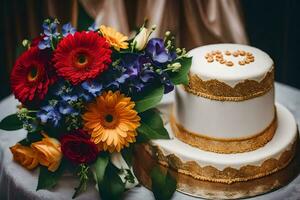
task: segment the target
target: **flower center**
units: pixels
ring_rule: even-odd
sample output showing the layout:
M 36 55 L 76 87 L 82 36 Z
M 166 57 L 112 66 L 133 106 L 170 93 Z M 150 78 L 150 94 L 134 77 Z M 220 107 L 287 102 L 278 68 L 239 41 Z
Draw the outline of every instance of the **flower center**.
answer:
M 32 67 L 29 72 L 27 76 L 28 81 L 31 82 L 35 81 L 38 77 L 38 69 L 36 67 Z
M 86 67 L 87 62 L 88 64 L 88 59 L 86 55 L 82 53 L 81 53 L 77 55 L 76 58 L 76 65 L 78 68 L 82 68 Z
M 113 114 L 107 114 L 109 113 L 105 114 L 104 119 L 103 118 L 104 122 L 103 125 L 107 128 L 114 128 L 118 123 L 117 117 Z
M 112 115 L 111 114 L 107 114 L 105 117 L 106 122 L 107 122 L 111 123 L 114 119 Z

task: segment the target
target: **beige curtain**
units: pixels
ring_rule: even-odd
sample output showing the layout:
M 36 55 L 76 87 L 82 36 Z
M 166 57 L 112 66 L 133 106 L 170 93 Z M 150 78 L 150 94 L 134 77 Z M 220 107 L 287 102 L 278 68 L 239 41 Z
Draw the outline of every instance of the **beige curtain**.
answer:
M 127 15 L 125 7 L 124 2 L 123 0 L 79 0 L 81 4 L 84 8 L 87 13 L 94 19 L 97 25 L 101 25 L 101 24 L 114 27 L 117 30 L 125 34 L 129 34 L 129 26 L 127 18 Z
M 176 34 L 177 41 L 180 46 L 184 46 L 188 49 L 201 45 L 213 43 L 236 43 L 247 44 L 248 42 L 244 24 L 241 6 L 239 0 L 150 0 L 80 0 L 80 2 L 91 17 L 95 19 L 98 25 L 103 24 L 113 26 L 123 33 L 128 34 L 130 30 L 143 24 L 144 19 L 147 18 L 150 25 L 157 25 L 157 29 L 153 36 L 163 36 L 164 32 L 169 30 Z M 136 12 L 135 16 L 130 12 Z
M 236 0 L 203 0 L 199 1 L 193 0 L 185 0 L 183 8 L 184 10 L 184 22 L 182 25 L 183 30 L 181 40 L 184 45 L 188 47 L 193 47 L 204 44 L 217 43 L 226 43 L 224 42 L 247 44 L 248 42 L 244 24 L 240 2 Z

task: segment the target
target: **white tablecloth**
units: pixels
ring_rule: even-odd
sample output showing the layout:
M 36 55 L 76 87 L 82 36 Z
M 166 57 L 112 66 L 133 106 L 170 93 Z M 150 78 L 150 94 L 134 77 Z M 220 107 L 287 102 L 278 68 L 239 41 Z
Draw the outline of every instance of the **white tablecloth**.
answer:
M 28 171 L 14 162 L 12 160 L 12 155 L 9 150 L 9 147 L 25 137 L 25 131 L 19 131 L 12 132 L 0 131 L 0 200 L 38 200 L 42 199 L 49 200 L 70 200 L 78 181 L 75 177 L 67 176 L 51 191 L 45 190 L 36 191 L 38 173 L 38 169 L 32 172 Z M 276 100 L 288 108 L 294 115 L 298 123 L 300 123 L 300 90 L 282 84 L 276 83 Z M 293 200 L 300 199 L 300 176 L 299 176 L 288 185 L 276 191 L 260 196 L 252 198 L 250 199 L 265 200 L 281 200 L 286 199 Z M 143 187 L 136 187 L 125 194 L 124 199 L 129 200 L 153 200 L 154 198 L 151 192 L 147 189 Z M 16 107 L 17 101 L 11 96 L 2 101 L 0 104 L 0 119 L 16 111 Z M 88 200 L 99 199 L 98 193 L 93 185 L 89 186 L 87 191 L 83 193 L 76 198 L 78 200 Z M 178 192 L 176 192 L 173 197 L 174 200 L 196 200 L 196 198 L 188 196 Z M 173 94 L 169 94 L 162 100 L 165 102 L 170 102 L 173 98 Z

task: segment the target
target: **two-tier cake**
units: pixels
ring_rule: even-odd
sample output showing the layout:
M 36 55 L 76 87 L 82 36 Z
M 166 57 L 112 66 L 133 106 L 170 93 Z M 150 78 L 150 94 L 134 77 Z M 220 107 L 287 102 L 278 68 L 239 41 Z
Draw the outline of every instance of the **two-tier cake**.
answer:
M 174 105 L 169 115 L 170 119 L 166 126 L 172 138 L 171 140 L 154 140 L 143 146 L 144 150 L 160 164 L 173 169 L 194 179 L 215 183 L 220 183 L 228 185 L 239 182 L 245 182 L 272 174 L 287 166 L 294 157 L 297 141 L 297 127 L 294 117 L 286 108 L 279 104 L 274 104 L 274 64 L 271 58 L 261 50 L 249 46 L 234 44 L 217 44 L 200 47 L 190 51 L 189 55 L 193 57 L 188 85 L 176 88 Z

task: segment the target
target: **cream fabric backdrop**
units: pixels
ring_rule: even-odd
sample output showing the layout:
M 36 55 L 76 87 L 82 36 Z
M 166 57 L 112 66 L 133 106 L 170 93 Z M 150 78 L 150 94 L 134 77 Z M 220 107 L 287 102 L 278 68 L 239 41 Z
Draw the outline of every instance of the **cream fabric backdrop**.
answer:
M 139 27 L 143 22 L 145 18 L 149 19 L 149 24 L 153 24 L 157 25 L 157 29 L 153 36 L 162 36 L 166 30 L 170 30 L 176 34 L 177 42 L 188 49 L 205 44 L 224 42 L 247 44 L 248 42 L 247 35 L 245 29 L 241 6 L 239 0 L 233 0 L 229 1 L 225 0 L 143 0 L 99 0 L 80 0 L 80 2 L 91 17 L 94 18 L 97 24 L 103 24 L 112 26 L 126 34 L 134 27 L 129 27 L 130 24 L 134 24 Z M 132 12 L 132 9 L 128 10 L 128 7 L 134 7 L 135 19 L 128 18 L 128 12 Z

